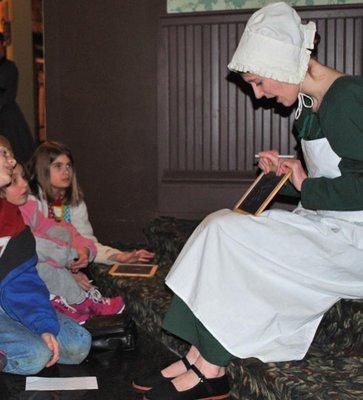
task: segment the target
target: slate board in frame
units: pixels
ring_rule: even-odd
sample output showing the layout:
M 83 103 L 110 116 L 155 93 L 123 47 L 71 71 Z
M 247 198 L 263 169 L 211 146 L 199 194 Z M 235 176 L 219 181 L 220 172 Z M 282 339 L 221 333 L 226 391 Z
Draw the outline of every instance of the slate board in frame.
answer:
M 153 277 L 157 271 L 158 265 L 154 264 L 143 264 L 121 263 L 117 263 L 112 266 L 108 272 L 112 276 L 136 277 L 140 277 L 149 278 Z
M 276 176 L 275 172 L 271 172 L 267 174 L 261 173 L 247 190 L 241 198 L 236 204 L 232 210 L 244 214 L 252 214 L 256 216 L 260 215 L 266 208 L 273 198 L 289 178 L 292 172 L 291 171 L 281 176 Z

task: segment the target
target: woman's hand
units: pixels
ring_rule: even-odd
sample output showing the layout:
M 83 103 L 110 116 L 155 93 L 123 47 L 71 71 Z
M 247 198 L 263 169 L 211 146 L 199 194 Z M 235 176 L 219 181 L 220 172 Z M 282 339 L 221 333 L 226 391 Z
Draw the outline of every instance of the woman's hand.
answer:
M 49 349 L 52 354 L 52 356 L 50 360 L 46 365 L 46 367 L 50 367 L 56 363 L 59 359 L 60 358 L 59 351 L 59 345 L 57 340 L 53 334 L 49 333 L 42 333 L 41 336 L 43 340 Z
M 147 262 L 151 260 L 155 255 L 155 253 L 150 252 L 144 249 L 139 249 L 141 250 L 134 250 L 130 252 L 122 252 L 112 257 L 112 259 L 120 263 L 128 263 Z
M 94 285 L 92 285 L 90 280 L 88 279 L 87 275 L 82 272 L 78 271 L 78 272 L 73 274 L 73 276 L 77 283 L 83 290 L 87 291 L 87 292 L 93 288 L 94 288 Z
M 73 262 L 70 266 L 71 271 L 75 273 L 76 273 L 80 270 L 79 269 L 87 267 L 89 260 L 90 250 L 86 247 L 81 247 L 76 249 L 76 250 L 78 254 L 78 259 Z
M 301 160 L 292 159 L 280 158 L 276 172 L 275 174 L 279 176 L 286 173 L 291 169 L 292 173 L 290 180 L 294 186 L 298 191 L 301 191 L 302 184 L 307 177 L 307 175 L 300 161 Z
M 258 154 L 260 158 L 258 163 L 258 167 L 265 173 L 263 174 L 267 174 L 272 171 L 276 171 L 277 168 L 279 163 L 279 154 L 277 150 L 270 150 L 266 151 L 262 151 L 258 153 Z

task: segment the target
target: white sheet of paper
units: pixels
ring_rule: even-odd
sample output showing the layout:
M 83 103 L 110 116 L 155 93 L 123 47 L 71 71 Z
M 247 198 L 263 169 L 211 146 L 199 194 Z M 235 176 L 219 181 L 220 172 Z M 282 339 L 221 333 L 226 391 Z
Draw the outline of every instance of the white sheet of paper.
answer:
M 97 379 L 95 376 L 85 377 L 58 378 L 48 378 L 38 377 L 26 377 L 26 383 L 25 390 L 27 391 L 34 390 L 38 391 L 65 390 L 89 390 L 98 389 Z

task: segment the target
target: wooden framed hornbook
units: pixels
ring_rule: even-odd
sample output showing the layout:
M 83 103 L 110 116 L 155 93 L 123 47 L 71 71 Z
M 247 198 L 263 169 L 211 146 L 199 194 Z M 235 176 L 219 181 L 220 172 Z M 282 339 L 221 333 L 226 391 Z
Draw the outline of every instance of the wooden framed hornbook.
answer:
M 260 215 L 266 208 L 273 198 L 289 178 L 291 175 L 292 171 L 289 172 L 281 176 L 276 176 L 275 172 L 271 172 L 267 174 L 261 173 L 243 195 L 233 208 L 233 211 L 239 212 L 245 214 L 252 214 L 256 216 Z
M 155 264 L 143 264 L 121 263 L 117 263 L 112 266 L 108 272 L 112 276 L 138 277 L 150 278 L 154 276 L 159 266 Z

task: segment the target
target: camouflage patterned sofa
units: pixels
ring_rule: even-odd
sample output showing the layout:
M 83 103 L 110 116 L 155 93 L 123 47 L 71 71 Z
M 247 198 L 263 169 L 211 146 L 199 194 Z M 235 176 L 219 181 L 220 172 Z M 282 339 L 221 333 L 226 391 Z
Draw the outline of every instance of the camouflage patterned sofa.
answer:
M 326 314 L 307 355 L 302 361 L 273 363 L 264 364 L 256 359 L 238 360 L 230 365 L 228 371 L 231 379 L 233 398 L 244 400 L 283 400 L 287 399 L 342 400 L 363 399 L 363 301 L 340 301 Z M 151 279 L 129 278 L 114 278 L 107 274 L 109 267 L 95 264 L 91 268 L 94 279 L 105 294 L 109 295 L 122 294 L 127 302 L 129 310 L 138 326 L 146 330 L 154 337 L 173 350 L 182 353 L 187 348 L 185 343 L 161 331 L 161 322 L 170 302 L 171 294 L 164 284 L 164 279 L 178 253 L 198 222 L 162 217 L 151 222 L 145 229 L 145 233 L 148 247 L 157 252 L 159 267 L 157 276 Z

